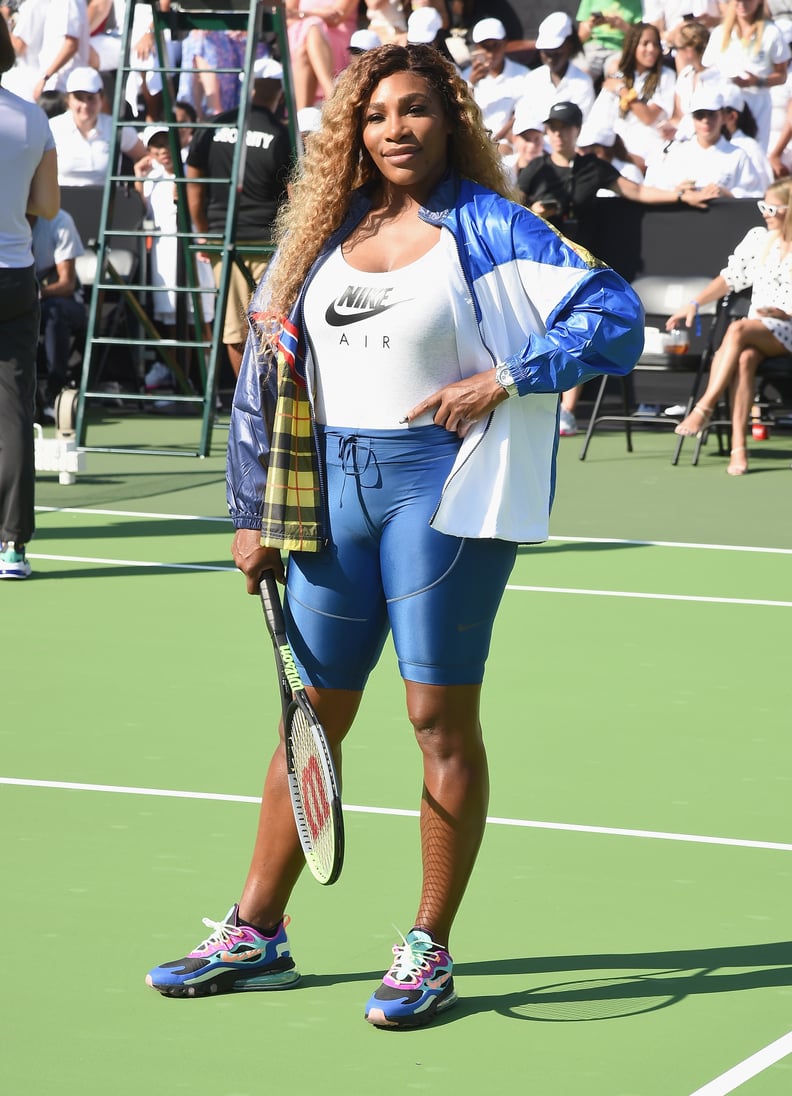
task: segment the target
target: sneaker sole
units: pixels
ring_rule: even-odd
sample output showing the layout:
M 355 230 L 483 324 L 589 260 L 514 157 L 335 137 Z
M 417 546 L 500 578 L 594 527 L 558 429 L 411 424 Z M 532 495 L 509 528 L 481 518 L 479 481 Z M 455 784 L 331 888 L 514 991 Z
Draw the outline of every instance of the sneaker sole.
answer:
M 299 982 L 301 977 L 298 971 L 292 969 L 287 971 L 247 978 L 231 977 L 224 978 L 219 977 L 209 978 L 204 981 L 188 985 L 156 985 L 149 974 L 146 978 L 146 985 L 154 989 L 163 996 L 176 999 L 215 996 L 235 992 L 252 992 L 271 991 L 291 988 Z
M 389 1019 L 381 1008 L 373 1008 L 368 1011 L 365 1016 L 366 1021 L 379 1029 L 386 1030 L 412 1029 L 425 1026 L 431 1022 L 437 1014 L 453 1007 L 459 999 L 455 991 L 446 998 L 436 998 L 434 1004 L 422 1011 L 409 1016 L 393 1019 Z

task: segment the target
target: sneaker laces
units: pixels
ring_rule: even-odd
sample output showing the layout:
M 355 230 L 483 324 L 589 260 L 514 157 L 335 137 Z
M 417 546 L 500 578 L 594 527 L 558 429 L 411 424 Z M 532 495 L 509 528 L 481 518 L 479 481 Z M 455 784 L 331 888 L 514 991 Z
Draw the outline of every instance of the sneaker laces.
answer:
M 194 951 L 199 952 L 213 948 L 218 945 L 227 945 L 234 939 L 243 935 L 243 930 L 229 921 L 214 921 L 209 918 L 205 917 L 201 919 L 205 926 L 214 930 Z
M 402 945 L 394 945 L 392 950 L 396 957 L 387 974 L 398 982 L 415 984 L 420 981 L 422 972 L 431 969 L 430 958 L 437 958 L 436 946 L 432 942 L 428 945 L 423 941 L 418 940 L 410 941 L 397 929 L 396 930 L 403 941 Z

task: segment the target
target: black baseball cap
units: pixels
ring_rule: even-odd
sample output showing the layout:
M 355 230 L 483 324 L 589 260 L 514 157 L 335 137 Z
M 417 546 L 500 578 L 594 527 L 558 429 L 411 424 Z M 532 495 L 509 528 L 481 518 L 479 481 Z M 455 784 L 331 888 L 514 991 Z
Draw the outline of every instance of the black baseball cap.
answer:
M 579 106 L 572 102 L 557 102 L 551 108 L 549 114 L 544 123 L 546 125 L 552 122 L 557 122 L 578 127 L 582 127 L 583 117 L 582 112 Z

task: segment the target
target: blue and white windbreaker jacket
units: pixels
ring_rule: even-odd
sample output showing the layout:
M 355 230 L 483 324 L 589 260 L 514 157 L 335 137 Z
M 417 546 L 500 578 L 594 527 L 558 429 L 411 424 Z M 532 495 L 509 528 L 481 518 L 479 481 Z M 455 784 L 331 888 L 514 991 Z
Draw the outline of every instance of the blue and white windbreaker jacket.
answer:
M 620 276 L 571 244 L 532 212 L 469 180 L 450 175 L 443 180 L 420 213 L 425 220 L 442 227 L 441 244 L 448 248 L 461 370 L 464 376 L 508 364 L 520 396 L 503 402 L 486 419 L 474 424 L 464 439 L 432 520 L 433 527 L 451 535 L 532 543 L 546 539 L 555 484 L 559 394 L 598 374 L 624 375 L 632 369 L 643 348 L 643 312 L 637 296 Z M 268 463 L 283 447 L 272 439 L 273 411 L 277 400 L 275 372 L 259 351 L 257 338 L 249 338 L 234 398 L 228 450 L 228 504 L 236 528 L 261 528 L 264 515 L 264 543 L 282 547 L 321 548 L 321 513 L 317 520 L 315 543 L 294 535 L 285 482 L 281 500 L 269 498 L 281 470 L 267 487 L 268 505 L 264 505 Z M 317 259 L 284 326 L 293 337 L 280 371 L 287 367 L 296 388 L 305 391 L 311 372 L 302 320 L 302 303 L 306 287 L 317 268 L 368 211 L 369 201 L 364 192 L 354 195 L 348 218 Z M 253 297 L 251 316 L 266 309 L 266 276 Z

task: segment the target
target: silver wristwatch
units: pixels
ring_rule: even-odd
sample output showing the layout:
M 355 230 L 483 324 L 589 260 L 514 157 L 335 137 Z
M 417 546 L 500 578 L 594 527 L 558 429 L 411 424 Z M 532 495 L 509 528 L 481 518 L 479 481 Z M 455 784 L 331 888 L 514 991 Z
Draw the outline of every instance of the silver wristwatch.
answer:
M 509 397 L 518 396 L 518 390 L 514 378 L 507 364 L 502 364 L 496 367 L 496 382 L 505 389 Z

